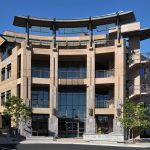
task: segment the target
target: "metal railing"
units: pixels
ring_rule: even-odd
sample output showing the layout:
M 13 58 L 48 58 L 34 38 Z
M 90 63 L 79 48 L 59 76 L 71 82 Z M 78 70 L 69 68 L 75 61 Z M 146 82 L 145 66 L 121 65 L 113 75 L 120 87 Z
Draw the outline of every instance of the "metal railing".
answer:
M 32 69 L 32 77 L 43 78 L 50 78 L 50 71 L 42 70 L 36 70 Z
M 87 41 L 59 41 L 57 42 L 59 49 L 86 49 L 87 47 Z
M 129 58 L 129 64 L 133 64 L 142 62 L 143 61 L 150 61 L 150 53 L 134 53 L 130 55 Z
M 129 87 L 129 96 L 136 94 L 146 93 L 150 94 L 150 85 L 146 84 L 142 84 L 140 85 L 133 85 Z
M 109 100 L 108 98 L 108 100 L 96 99 L 95 102 L 95 108 L 110 108 L 111 106 L 114 107 L 114 100 L 113 99 Z
M 114 76 L 114 69 L 109 69 L 111 70 L 96 70 L 95 73 L 95 77 L 97 78 L 101 78 L 110 77 Z
M 59 71 L 59 78 L 62 79 L 82 79 L 86 78 L 86 71 Z
M 100 39 L 102 40 L 96 40 L 94 41 L 95 45 L 95 48 L 102 47 L 114 46 L 115 45 L 114 40 Z

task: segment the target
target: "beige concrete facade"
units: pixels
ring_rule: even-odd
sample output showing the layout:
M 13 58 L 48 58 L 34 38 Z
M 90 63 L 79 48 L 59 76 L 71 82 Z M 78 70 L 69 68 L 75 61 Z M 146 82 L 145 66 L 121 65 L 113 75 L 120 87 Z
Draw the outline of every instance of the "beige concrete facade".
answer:
M 140 69 L 146 68 L 150 71 L 149 59 L 143 58 L 142 59 L 140 47 L 140 36 L 137 35 L 128 37 L 128 46 L 125 38 L 121 38 L 119 42 L 116 36 L 117 28 L 108 32 L 111 39 L 106 39 L 106 34 L 93 35 L 92 48 L 89 43 L 89 35 L 84 35 L 63 37 L 57 36 L 56 39 L 56 48 L 54 47 L 52 42 L 53 38 L 52 36 L 29 35 L 30 45 L 27 45 L 27 38 L 26 34 L 14 32 L 6 31 L 3 35 L 6 39 L 0 38 L 0 44 L 2 45 L 7 42 L 16 43 L 12 50 L 12 54 L 8 57 L 2 60 L 2 47 L 0 47 L 1 54 L 0 61 L 0 70 L 5 69 L 5 79 L 0 81 L 0 94 L 5 93 L 6 96 L 7 91 L 11 91 L 11 95 L 20 96 L 27 105 L 31 106 L 32 100 L 32 87 L 49 87 L 49 108 L 32 108 L 33 114 L 45 114 L 49 115 L 49 119 L 55 117 L 54 122 L 57 121 L 57 115 L 55 114 L 58 109 L 58 95 L 60 86 L 72 86 L 85 87 L 86 91 L 86 107 L 85 118 L 89 119 L 85 124 L 91 119 L 95 121 L 98 116 L 105 116 L 112 117 L 114 121 L 108 120 L 108 123 L 114 129 L 107 134 L 115 133 L 116 134 L 123 135 L 123 131 L 121 131 L 121 127 L 117 120 L 118 118 L 118 109 L 120 109 L 120 105 L 124 103 L 125 98 L 129 97 L 135 101 L 139 101 L 140 97 L 142 96 L 141 100 L 146 102 L 149 107 L 150 103 L 149 100 L 150 96 L 150 86 L 149 73 L 144 80 L 140 74 Z M 59 78 L 59 66 L 62 60 L 65 61 L 68 60 L 77 60 L 79 64 L 81 60 L 84 61 L 86 65 L 86 78 Z M 32 65 L 34 60 L 41 62 L 45 60 L 49 62 L 49 67 L 50 73 L 49 78 L 32 77 Z M 108 105 L 103 108 L 96 106 L 96 91 L 98 88 L 98 91 L 103 90 L 107 91 L 111 99 Z M 134 23 L 130 24 L 121 25 L 121 33 L 131 32 L 133 31 L 140 30 L 140 23 Z M 95 68 L 101 65 L 105 66 L 107 64 L 109 69 L 105 70 L 99 70 L 103 71 L 102 75 L 96 76 L 96 72 L 100 72 Z M 76 48 L 71 45 L 74 42 L 83 44 L 84 48 Z M 7 73 L 7 66 L 11 63 L 11 75 L 9 79 Z M 0 112 L 2 115 L 4 108 L 1 103 L 3 99 L 1 94 L 0 104 Z M 50 120 L 49 130 L 55 130 L 59 130 L 58 126 L 54 129 L 50 128 L 54 125 L 51 125 L 52 120 Z M 141 85 L 145 84 L 143 92 L 141 90 Z M 94 123 L 95 129 L 95 133 L 91 133 L 96 135 L 96 126 Z M 70 44 L 70 48 L 67 48 L 66 44 Z M 1 72 L 0 79 L 4 78 Z M 61 41 L 65 46 L 60 45 Z M 85 127 L 85 132 L 89 130 Z M 111 40 L 111 44 L 107 45 Z M 19 72 L 21 76 L 18 76 Z M 100 42 L 97 41 L 104 41 Z

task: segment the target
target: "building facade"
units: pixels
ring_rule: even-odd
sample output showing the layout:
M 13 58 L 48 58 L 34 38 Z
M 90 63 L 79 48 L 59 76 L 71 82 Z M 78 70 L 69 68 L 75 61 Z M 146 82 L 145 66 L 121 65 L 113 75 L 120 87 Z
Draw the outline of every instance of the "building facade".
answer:
M 126 97 L 137 102 L 144 101 L 146 105 L 150 107 L 149 97 L 150 99 L 150 57 L 146 54 L 142 54 L 140 47 L 140 41 L 150 38 L 150 29 L 140 29 L 140 23 L 135 21 L 135 17 L 133 11 L 128 12 L 120 12 L 98 17 L 92 17 L 80 19 L 47 19 L 19 16 L 15 16 L 13 25 L 25 28 L 26 33 L 20 33 L 8 31 L 1 35 L 0 40 L 0 68 L 1 72 L 0 77 L 0 92 L 1 96 L 0 101 L 0 107 L 1 117 L 0 115 L 1 128 L 4 128 L 4 116 L 2 115 L 6 98 L 15 95 L 22 98 L 27 106 L 32 107 L 32 116 L 31 120 L 20 123 L 20 130 L 21 134 L 28 137 L 35 136 L 48 136 L 71 137 L 78 137 L 82 136 L 86 140 L 99 140 L 124 141 L 124 131 L 118 119 L 121 109 L 120 105 L 124 103 Z M 30 32 L 40 32 L 38 36 Z

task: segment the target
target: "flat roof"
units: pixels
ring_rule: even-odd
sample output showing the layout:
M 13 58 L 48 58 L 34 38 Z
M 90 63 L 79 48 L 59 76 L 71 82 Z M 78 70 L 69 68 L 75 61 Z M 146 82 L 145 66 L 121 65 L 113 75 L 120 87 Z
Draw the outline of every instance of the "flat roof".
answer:
M 101 16 L 85 18 L 75 19 L 54 19 L 38 18 L 30 16 L 31 17 L 25 16 L 15 16 L 14 18 L 13 25 L 21 27 L 26 27 L 26 25 L 29 18 L 29 24 L 30 28 L 32 26 L 49 27 L 52 27 L 55 22 L 56 28 L 68 28 L 83 27 L 87 27 L 89 26 L 89 22 L 91 19 L 92 23 L 92 27 L 95 28 L 99 25 L 103 25 L 107 24 L 116 23 L 117 18 L 119 15 L 119 20 L 121 24 L 124 24 L 134 22 L 136 19 L 133 11 L 130 11 L 126 12 L 121 12 L 109 14 Z
M 133 31 L 127 32 L 122 33 L 122 36 L 125 37 L 138 36 L 140 36 L 140 40 L 144 40 L 150 38 L 150 28 L 146 28 L 144 29 L 137 30 Z

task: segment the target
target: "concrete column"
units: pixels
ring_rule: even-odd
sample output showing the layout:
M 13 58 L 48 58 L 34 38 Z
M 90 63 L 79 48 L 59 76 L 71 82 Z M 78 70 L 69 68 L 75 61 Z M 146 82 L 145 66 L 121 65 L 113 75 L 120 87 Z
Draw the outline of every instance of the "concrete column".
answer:
M 141 59 L 140 52 L 140 37 L 136 36 L 137 37 L 130 37 L 129 40 L 129 54 L 132 59 L 132 64 L 139 63 L 140 63 Z M 134 72 L 131 72 L 129 76 L 131 81 L 133 81 L 133 86 L 132 84 L 133 88 L 133 94 L 140 94 L 140 88 L 141 80 L 139 72 L 139 70 L 135 70 Z
M 31 50 L 28 45 L 27 47 L 27 42 L 25 41 L 22 42 L 21 59 L 21 97 L 26 105 L 29 106 L 30 106 L 31 102 Z M 25 122 L 23 121 L 19 123 L 21 135 L 28 137 L 30 137 L 32 134 L 31 130 L 32 130 L 31 124 L 31 120 L 29 120 Z
M 12 51 L 12 56 L 13 60 L 11 64 L 11 78 L 13 83 L 11 84 L 16 85 L 16 86 L 11 89 L 11 95 L 17 95 L 17 58 L 18 50 L 16 46 Z
M 115 109 L 113 128 L 114 132 L 117 133 L 123 134 L 121 127 L 121 125 L 119 121 L 118 120 L 118 116 L 119 118 L 121 108 L 120 104 L 123 104 L 126 97 L 126 53 L 125 44 L 124 40 L 121 40 L 119 44 L 117 40 L 115 43 L 116 47 L 115 52 L 115 86 L 114 95 L 115 101 L 114 99 Z
M 49 124 L 48 128 L 49 126 L 49 131 L 50 135 L 57 136 L 58 136 L 58 124 L 57 111 L 57 107 L 58 91 L 58 49 L 53 49 L 55 50 L 52 50 L 50 57 L 50 113 Z
M 28 47 L 26 47 L 26 43 L 25 40 L 22 44 L 23 50 L 22 48 L 21 57 L 21 81 L 22 79 L 21 86 L 21 99 L 22 97 L 24 101 L 27 105 L 28 104 L 30 103 L 31 105 L 31 49 Z
M 94 112 L 95 100 L 95 48 L 91 49 L 90 45 L 89 44 L 89 49 L 87 53 L 87 94 L 86 98 L 87 96 L 86 107 L 86 120 L 85 124 L 86 122 L 85 129 L 85 134 L 95 134 L 95 116 Z

